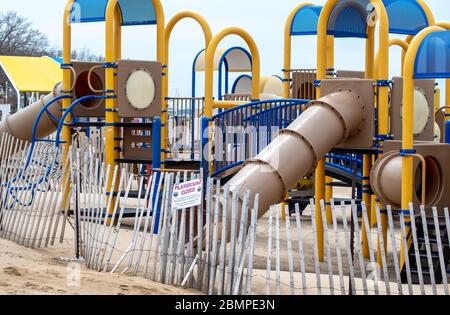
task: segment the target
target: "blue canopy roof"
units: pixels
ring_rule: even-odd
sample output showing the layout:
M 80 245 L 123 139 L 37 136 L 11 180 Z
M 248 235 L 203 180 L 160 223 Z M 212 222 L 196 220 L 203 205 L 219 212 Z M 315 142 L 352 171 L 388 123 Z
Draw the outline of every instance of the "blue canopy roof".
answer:
M 415 35 L 423 29 L 429 26 L 428 20 L 426 14 L 423 9 L 420 5 L 416 0 L 383 0 L 388 15 L 389 21 L 389 31 L 394 34 Z
M 152 0 L 120 0 L 118 1 L 122 15 L 122 25 L 126 26 L 133 25 L 149 25 L 156 24 L 156 15 Z M 106 10 L 108 2 L 108 0 L 75 0 L 71 12 L 71 23 L 79 23 L 98 22 L 105 21 Z
M 370 0 L 340 0 L 335 6 L 329 17 L 327 34 L 332 35 L 338 38 L 347 37 L 366 38 L 367 21 L 369 16 L 373 10 Z M 390 33 L 397 34 L 414 35 L 429 25 L 426 14 L 420 5 L 416 0 L 383 0 L 389 19 Z M 291 36 L 310 35 L 317 35 L 317 24 L 322 8 L 321 6 L 311 6 L 302 7 L 295 15 L 291 27 Z
M 322 10 L 322 6 L 316 6 L 308 5 L 310 6 L 305 6 L 298 10 L 293 19 L 291 26 L 291 36 L 316 35 L 317 33 L 317 27 L 318 19 Z
M 433 32 L 425 38 L 421 44 L 416 57 L 414 73 L 414 78 L 450 78 L 450 31 Z
M 327 33 L 336 37 L 366 38 L 367 18 L 370 13 L 370 0 L 344 0 L 337 3 L 331 13 L 328 22 L 328 28 Z

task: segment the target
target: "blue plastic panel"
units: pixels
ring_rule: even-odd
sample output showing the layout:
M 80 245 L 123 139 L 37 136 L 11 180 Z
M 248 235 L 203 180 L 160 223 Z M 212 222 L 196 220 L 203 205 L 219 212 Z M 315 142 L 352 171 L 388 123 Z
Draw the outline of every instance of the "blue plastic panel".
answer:
M 316 35 L 317 33 L 317 27 L 318 19 L 320 15 L 322 8 L 321 6 L 305 6 L 298 11 L 294 17 L 291 27 L 291 36 Z
M 145 25 L 156 24 L 156 14 L 151 0 L 119 0 L 119 4 L 122 14 L 122 25 L 126 26 L 131 25 Z M 72 8 L 71 19 L 71 23 L 77 23 L 100 22 L 105 21 L 105 17 L 108 0 L 75 0 Z
M 422 8 L 417 2 L 416 0 L 383 0 L 386 10 L 388 14 L 389 22 L 389 29 L 390 33 L 398 34 L 411 35 L 415 35 L 423 29 L 429 26 L 426 14 Z
M 415 63 L 414 78 L 450 78 L 450 31 L 442 31 L 433 33 L 426 37 L 419 48 Z
M 329 17 L 327 34 L 337 37 L 345 37 L 366 38 L 367 18 L 372 8 L 369 0 L 342 0 L 335 5 L 335 7 Z

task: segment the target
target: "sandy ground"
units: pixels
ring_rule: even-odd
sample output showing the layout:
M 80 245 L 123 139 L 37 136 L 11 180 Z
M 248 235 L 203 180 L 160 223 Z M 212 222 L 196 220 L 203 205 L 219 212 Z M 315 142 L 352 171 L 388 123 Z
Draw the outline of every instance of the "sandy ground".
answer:
M 65 257 L 73 257 L 73 246 L 69 240 L 50 249 L 28 249 L 6 240 L 0 239 L 0 294 L 18 294 L 33 295 L 37 294 L 60 295 L 150 295 L 156 294 L 161 295 L 172 294 L 170 295 L 199 294 L 198 292 L 160 284 L 142 278 L 118 275 L 114 275 L 87 270 L 82 263 L 77 264 L 66 259 Z

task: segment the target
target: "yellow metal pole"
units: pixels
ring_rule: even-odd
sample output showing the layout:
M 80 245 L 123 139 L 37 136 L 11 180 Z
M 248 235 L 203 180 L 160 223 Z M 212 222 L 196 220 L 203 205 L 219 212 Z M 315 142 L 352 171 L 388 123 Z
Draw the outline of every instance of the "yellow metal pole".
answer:
M 112 0 L 108 2 L 106 13 L 105 30 L 105 62 L 110 63 L 116 62 L 117 46 L 115 42 L 116 38 L 115 34 L 117 30 L 116 21 L 117 23 L 116 10 L 118 0 Z M 105 113 L 105 118 L 107 125 L 105 134 L 106 138 L 106 156 L 105 158 L 106 164 L 111 166 L 112 170 L 116 163 L 115 141 L 114 138 L 116 133 L 113 124 L 117 122 L 117 118 L 114 111 L 116 107 L 116 103 L 115 98 L 107 98 L 105 101 L 106 112 Z M 108 90 L 115 91 L 115 81 L 114 76 L 115 72 L 113 67 L 109 67 L 105 69 L 105 89 Z M 110 186 L 110 182 L 108 186 Z
M 326 221 L 329 225 L 333 223 L 332 218 L 331 200 L 333 197 L 333 189 L 332 185 L 333 179 L 327 176 L 325 178 L 325 201 L 326 217 Z M 334 36 L 328 35 L 327 38 L 327 64 L 328 72 L 334 72 Z M 333 77 L 333 75 L 328 75 L 328 77 Z
M 122 15 L 119 6 L 116 6 L 114 17 L 114 55 L 113 60 L 117 61 L 121 59 L 122 53 Z M 120 136 L 120 131 L 118 127 L 114 127 L 114 147 L 116 148 L 120 147 L 120 141 L 118 140 Z M 115 149 L 114 152 L 114 158 L 115 160 L 120 158 L 120 152 Z M 114 121 L 119 121 L 119 118 L 116 112 L 114 112 Z M 114 98 L 114 107 L 116 107 L 118 102 Z M 114 78 L 114 85 L 116 90 L 115 80 Z M 116 73 L 116 69 L 113 69 L 113 72 Z M 117 187 L 118 189 L 118 184 Z
M 389 25 L 388 16 L 384 6 L 382 0 L 372 0 L 371 2 L 376 5 L 379 22 L 379 39 L 378 48 L 379 62 L 378 67 L 376 70 L 376 79 L 380 81 L 385 81 L 389 80 Z M 387 135 L 389 132 L 389 88 L 387 85 L 383 85 L 378 88 L 377 100 L 378 120 L 378 131 L 379 135 Z M 381 214 L 382 236 L 384 240 L 385 249 L 387 249 L 387 235 L 386 214 Z
M 326 78 L 326 71 L 328 58 L 327 56 L 328 52 L 327 48 L 328 44 L 327 30 L 329 17 L 337 1 L 338 0 L 328 0 L 325 4 L 318 19 L 317 44 L 317 80 L 320 81 Z M 310 209 L 315 212 L 316 238 L 318 246 L 318 251 L 319 261 L 324 262 L 324 230 L 320 203 L 325 197 L 325 160 L 321 159 L 318 163 L 315 174 L 315 209 Z M 318 100 L 321 97 L 320 84 L 316 89 L 316 96 Z
M 402 201 L 401 206 L 403 211 L 408 211 L 410 202 L 412 201 L 413 191 L 413 164 L 414 134 L 413 130 L 414 118 L 414 72 L 415 62 L 418 50 L 423 40 L 431 33 L 444 30 L 442 27 L 432 26 L 423 30 L 413 38 L 405 57 L 405 63 L 403 83 L 402 134 L 402 148 L 403 152 L 402 161 Z M 401 248 L 401 265 L 403 265 L 404 261 L 405 250 L 403 246 Z M 406 216 L 405 220 L 409 222 L 409 216 Z M 407 227 L 406 233 L 408 233 L 409 227 Z
M 445 102 L 444 106 L 450 106 L 450 79 L 445 79 Z M 450 29 L 450 22 L 437 22 L 436 25 L 445 29 Z M 445 111 L 447 115 L 450 115 L 450 108 L 446 108 Z M 446 116 L 446 120 L 449 120 L 450 118 L 449 116 Z M 440 98 L 439 101 L 440 103 Z
M 300 4 L 293 9 L 290 13 L 287 19 L 285 24 L 284 35 L 284 57 L 283 80 L 283 98 L 290 98 L 290 83 L 291 75 L 290 77 L 291 63 L 291 54 L 292 46 L 291 29 L 294 18 L 298 11 L 307 6 L 311 6 L 314 4 L 307 2 Z
M 71 24 L 70 20 L 71 12 L 74 0 L 69 0 L 66 5 L 64 12 L 63 23 L 63 52 L 62 50 L 63 63 L 67 65 L 71 63 L 72 60 L 71 55 Z M 64 125 L 62 129 L 62 139 L 65 143 L 62 145 L 63 151 L 62 158 L 62 162 L 66 161 L 71 143 L 71 131 L 70 126 Z M 72 85 L 72 74 L 71 70 L 66 67 L 63 70 L 63 81 L 62 83 L 64 91 L 69 91 Z M 62 101 L 62 110 L 67 109 L 71 103 L 71 99 L 65 97 Z M 68 189 L 64 186 L 62 191 L 66 191 L 64 198 L 63 205 L 66 204 L 69 193 Z M 66 172 L 63 176 L 62 184 L 66 182 L 67 176 L 69 176 L 69 172 Z M 66 122 L 70 122 L 70 118 L 66 117 Z
M 375 35 L 374 37 L 375 27 L 368 27 L 367 32 L 366 46 L 365 53 L 365 79 L 374 79 L 375 48 Z M 370 173 L 372 166 L 372 155 L 363 155 L 363 186 L 362 199 L 365 204 L 369 214 L 371 213 L 371 194 L 367 192 L 368 188 L 370 185 Z M 366 230 L 369 229 L 369 231 L 371 226 L 367 227 L 364 220 L 362 220 L 362 234 L 361 238 L 362 242 L 362 252 L 364 257 L 368 258 L 370 253 L 369 254 L 369 249 L 367 235 Z
M 402 66 L 401 70 L 403 76 L 404 64 L 403 66 L 404 57 L 408 49 L 409 45 L 406 41 L 399 39 L 395 38 L 389 40 L 389 47 L 394 46 L 398 46 L 402 48 Z M 380 216 L 381 221 L 380 223 L 382 230 L 383 243 L 385 248 L 385 252 L 387 252 L 387 216 L 385 213 L 381 213 Z M 371 208 L 371 223 L 370 221 L 371 227 L 377 223 L 376 218 L 376 206 L 375 208 L 376 197 L 372 199 L 373 206 Z M 380 240 L 378 240 L 377 247 L 378 245 L 377 256 L 377 261 L 380 266 L 382 262 L 380 247 Z M 380 65 L 380 56 L 378 52 L 375 63 L 377 70 Z M 363 251 L 364 256 L 368 258 L 369 254 L 367 246 L 364 246 Z M 363 233 L 363 238 L 367 237 Z
M 157 52 L 156 50 L 157 61 L 164 65 L 165 65 L 167 61 L 165 53 L 165 16 L 163 8 L 160 0 L 151 0 L 155 11 L 156 23 L 156 44 Z M 168 104 L 166 100 L 168 96 L 167 89 L 168 91 L 168 81 L 166 76 L 162 77 L 161 87 L 162 91 L 161 96 L 161 102 L 162 106 L 161 111 L 161 120 L 162 124 L 161 131 L 161 145 L 162 149 L 161 156 L 161 161 L 165 160 L 167 156 L 168 144 Z M 164 168 L 164 162 L 161 167 Z
M 108 2 L 105 18 L 105 63 L 114 63 L 120 58 L 121 50 L 121 14 L 118 5 L 117 0 L 112 0 Z M 119 156 L 116 150 L 118 130 L 114 125 L 118 122 L 118 117 L 115 111 L 116 107 L 116 99 L 112 97 L 105 99 L 105 121 L 107 125 L 105 133 L 106 142 L 105 163 L 112 168 L 113 170 L 117 162 L 116 161 Z M 112 67 L 107 67 L 105 70 L 105 90 L 112 91 L 114 92 L 108 93 L 105 95 L 114 96 L 116 88 L 115 76 L 116 70 Z M 110 191 L 112 184 L 112 178 L 110 177 L 107 184 L 107 191 Z M 111 205 L 114 205 L 115 196 L 111 196 L 108 198 L 112 198 Z M 115 182 L 114 192 L 116 192 L 118 185 L 118 181 Z M 112 207 L 111 209 L 107 209 L 108 213 L 112 213 Z
M 388 64 L 389 60 L 388 56 L 389 40 L 389 27 L 388 16 L 382 0 L 371 0 L 371 2 L 376 8 L 379 20 L 379 44 L 378 44 L 380 60 L 380 64 L 376 78 L 378 80 L 388 80 Z M 317 80 L 323 80 L 326 76 L 326 70 L 327 54 L 326 50 L 328 21 L 331 13 L 335 6 L 338 0 L 327 0 L 323 7 L 318 21 L 317 58 Z M 388 134 L 389 116 L 388 118 L 389 109 L 388 104 L 389 98 L 387 85 L 379 88 L 378 99 L 379 123 L 379 134 Z M 323 159 L 318 164 L 316 171 L 316 178 L 315 187 L 316 201 L 324 199 L 325 169 Z M 319 259 L 323 262 L 323 228 L 319 202 L 316 202 L 316 213 L 317 239 L 319 251 Z M 317 89 L 317 97 L 320 98 L 320 86 Z
M 370 182 L 369 178 L 372 165 L 372 156 L 367 154 L 363 156 L 363 188 L 362 199 L 365 204 L 368 211 L 368 216 L 372 216 L 370 212 L 372 210 L 371 203 L 371 194 L 367 192 L 369 185 L 370 187 Z M 367 235 L 366 229 L 370 230 L 370 221 L 367 227 L 363 219 L 361 225 L 361 234 L 362 232 L 361 240 L 362 252 L 364 257 L 368 258 L 370 254 L 369 249 Z

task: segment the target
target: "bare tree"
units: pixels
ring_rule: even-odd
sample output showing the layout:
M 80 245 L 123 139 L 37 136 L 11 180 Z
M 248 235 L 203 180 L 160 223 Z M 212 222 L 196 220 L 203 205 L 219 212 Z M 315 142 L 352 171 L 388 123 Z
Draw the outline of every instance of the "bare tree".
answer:
M 31 22 L 24 17 L 20 16 L 15 12 L 8 12 L 0 15 L 0 55 L 27 56 L 34 56 L 51 55 L 52 50 L 49 46 L 49 42 L 47 36 L 46 36 L 38 30 L 33 28 Z
M 72 53 L 72 59 L 75 60 L 79 61 L 96 62 L 100 62 L 104 61 L 104 57 L 103 56 L 92 53 L 90 49 L 85 47 L 86 48 L 84 48 L 80 50 L 74 50 Z

